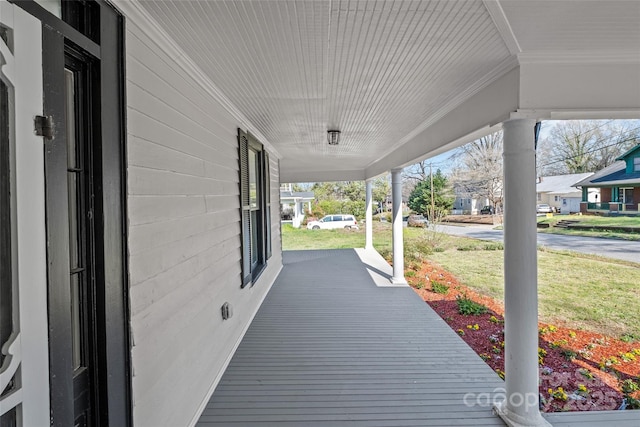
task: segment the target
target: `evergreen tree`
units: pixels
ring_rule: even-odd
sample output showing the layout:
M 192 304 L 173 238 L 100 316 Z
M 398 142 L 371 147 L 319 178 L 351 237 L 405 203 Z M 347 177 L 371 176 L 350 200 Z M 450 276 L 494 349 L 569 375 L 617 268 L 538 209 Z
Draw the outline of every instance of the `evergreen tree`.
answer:
M 428 178 L 418 183 L 410 194 L 408 202 L 409 207 L 414 211 L 429 217 L 432 221 L 436 221 L 449 213 L 453 206 L 454 197 L 452 195 L 447 177 L 438 169 L 433 175 L 433 204 L 435 208 L 433 215 L 431 215 L 432 204 L 431 193 L 431 179 Z

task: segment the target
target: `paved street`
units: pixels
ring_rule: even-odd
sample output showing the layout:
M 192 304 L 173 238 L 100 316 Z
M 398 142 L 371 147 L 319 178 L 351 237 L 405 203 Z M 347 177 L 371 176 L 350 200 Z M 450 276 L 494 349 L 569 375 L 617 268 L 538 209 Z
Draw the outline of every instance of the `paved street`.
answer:
M 599 238 L 585 237 L 538 233 L 537 239 L 539 244 L 550 248 L 562 250 L 569 250 L 635 262 L 640 263 L 640 241 L 629 241 Z M 458 226 L 444 225 L 438 225 L 438 229 L 448 234 L 488 240 L 499 241 L 503 240 L 503 230 L 492 230 L 494 226 L 480 225 L 462 225 Z

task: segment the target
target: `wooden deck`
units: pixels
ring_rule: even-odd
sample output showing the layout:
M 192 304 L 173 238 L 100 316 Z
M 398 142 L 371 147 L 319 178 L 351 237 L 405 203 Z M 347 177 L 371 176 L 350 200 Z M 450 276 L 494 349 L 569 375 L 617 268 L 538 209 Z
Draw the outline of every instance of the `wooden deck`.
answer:
M 378 255 L 359 250 L 285 251 L 283 269 L 253 321 L 197 424 L 198 427 L 227 426 L 504 426 L 503 422 L 491 412 L 491 402 L 504 383 L 409 287 L 386 286 L 390 268 Z M 553 425 L 575 425 L 562 420 L 562 414 L 556 414 Z

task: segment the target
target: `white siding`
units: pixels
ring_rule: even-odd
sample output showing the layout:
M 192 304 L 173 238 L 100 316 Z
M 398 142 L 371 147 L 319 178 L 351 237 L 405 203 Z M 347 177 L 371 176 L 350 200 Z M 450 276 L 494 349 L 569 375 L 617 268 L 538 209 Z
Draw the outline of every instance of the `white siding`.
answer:
M 194 421 L 222 373 L 231 355 L 282 264 L 278 210 L 279 194 L 278 160 L 271 155 L 272 231 L 273 256 L 268 262 L 268 267 L 254 287 L 241 288 L 239 191 L 236 132 L 241 123 L 210 95 L 130 19 L 127 23 L 126 41 L 128 156 L 128 206 L 131 328 L 132 338 L 133 413 L 135 426 L 185 426 Z M 233 317 L 223 323 L 219 309 L 225 301 L 233 306 Z

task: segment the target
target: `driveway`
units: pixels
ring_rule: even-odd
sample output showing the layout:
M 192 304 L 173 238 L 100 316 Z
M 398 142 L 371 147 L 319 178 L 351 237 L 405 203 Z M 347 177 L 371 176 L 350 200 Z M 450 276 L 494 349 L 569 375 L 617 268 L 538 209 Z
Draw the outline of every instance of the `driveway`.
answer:
M 629 261 L 640 263 L 640 242 L 611 239 L 587 237 L 538 233 L 537 238 L 538 244 L 544 246 L 554 249 L 563 250 L 568 250 L 590 254 L 594 254 L 606 257 Z M 480 239 L 496 241 L 503 241 L 503 230 L 493 230 L 491 225 L 462 225 L 458 226 L 444 225 L 438 225 L 437 229 L 447 234 L 463 236 Z

